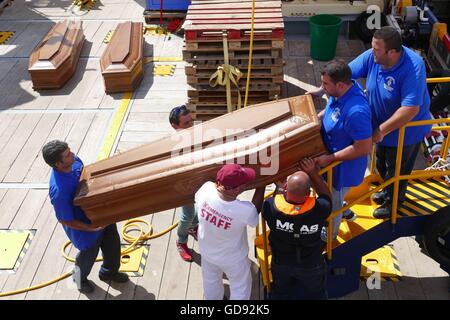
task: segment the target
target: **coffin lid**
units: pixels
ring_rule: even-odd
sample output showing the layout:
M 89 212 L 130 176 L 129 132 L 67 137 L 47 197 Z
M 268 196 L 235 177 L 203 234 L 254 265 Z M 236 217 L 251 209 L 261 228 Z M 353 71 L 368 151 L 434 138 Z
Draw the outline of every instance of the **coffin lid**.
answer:
M 55 24 L 41 43 L 31 54 L 29 64 L 29 69 L 33 70 L 46 69 L 57 69 L 66 62 L 74 51 L 73 43 L 78 36 L 79 32 L 82 32 L 82 21 L 78 20 L 64 20 Z
M 102 73 L 115 72 L 128 72 L 134 68 L 137 63 L 142 57 L 142 30 L 143 26 L 142 23 L 134 23 L 130 21 L 118 24 L 113 34 L 110 42 L 100 60 L 101 64 Z

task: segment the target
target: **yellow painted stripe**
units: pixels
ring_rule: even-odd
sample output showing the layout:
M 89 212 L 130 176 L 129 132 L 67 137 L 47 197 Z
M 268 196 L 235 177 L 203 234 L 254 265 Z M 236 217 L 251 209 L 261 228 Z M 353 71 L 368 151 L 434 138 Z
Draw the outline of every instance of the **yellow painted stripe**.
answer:
M 183 58 L 181 57 L 146 57 L 144 60 L 145 63 L 156 62 L 179 62 L 183 61 Z
M 105 159 L 109 157 L 116 138 L 123 120 L 127 111 L 132 96 L 132 92 L 126 92 L 123 97 L 109 129 L 103 144 L 99 156 L 98 154 L 97 160 Z
M 411 212 L 405 208 L 399 208 L 399 210 L 397 210 L 409 216 L 416 216 L 417 214 Z
M 443 206 L 446 206 L 446 204 L 442 202 L 435 198 L 431 197 L 428 195 L 420 191 L 415 188 L 409 188 L 408 190 L 410 194 L 414 194 L 416 196 L 410 196 L 413 197 L 418 196 L 424 199 L 419 203 L 422 205 L 433 210 L 436 210 Z M 437 206 L 436 208 L 434 207 Z
M 446 194 L 450 193 L 449 192 L 449 188 L 447 186 L 447 188 L 443 186 L 442 185 L 442 184 L 434 182 L 435 183 L 431 183 L 430 180 L 422 179 L 419 180 L 422 181 L 425 183 L 429 184 L 435 188 L 440 190 L 444 192 Z
M 414 210 L 418 213 L 423 215 L 427 215 L 431 213 L 429 212 L 424 210 L 412 204 L 411 202 L 405 201 L 403 204 L 408 207 Z M 435 211 L 433 208 L 433 212 Z
M 422 193 L 416 189 L 420 189 L 426 192 L 427 192 L 433 196 L 432 198 L 429 198 L 431 202 L 435 203 L 437 205 L 442 206 L 446 206 L 449 204 L 441 201 L 442 200 L 447 200 L 447 197 L 444 195 L 435 191 L 435 190 L 429 188 L 425 185 L 422 185 L 418 183 L 412 185 L 413 188 L 409 190 L 411 191 L 411 190 L 417 194 L 418 194 Z M 424 195 L 425 197 L 429 197 L 429 195 Z

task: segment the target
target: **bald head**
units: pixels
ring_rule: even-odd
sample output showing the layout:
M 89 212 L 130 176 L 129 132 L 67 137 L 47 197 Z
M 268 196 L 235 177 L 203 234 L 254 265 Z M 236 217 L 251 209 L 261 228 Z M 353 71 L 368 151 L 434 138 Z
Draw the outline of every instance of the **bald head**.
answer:
M 311 183 L 310 178 L 306 172 L 299 171 L 288 177 L 287 182 L 287 187 L 286 187 L 289 197 L 288 201 L 296 202 L 300 200 L 309 195 L 310 191 Z

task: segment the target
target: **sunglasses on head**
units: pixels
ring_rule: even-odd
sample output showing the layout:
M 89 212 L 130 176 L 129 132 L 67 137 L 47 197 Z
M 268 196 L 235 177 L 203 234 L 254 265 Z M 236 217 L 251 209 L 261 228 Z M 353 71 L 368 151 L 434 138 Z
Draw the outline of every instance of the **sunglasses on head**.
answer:
M 180 105 L 182 106 L 178 106 L 173 109 L 173 113 L 177 116 L 183 111 L 186 111 L 187 109 L 188 108 L 184 105 Z

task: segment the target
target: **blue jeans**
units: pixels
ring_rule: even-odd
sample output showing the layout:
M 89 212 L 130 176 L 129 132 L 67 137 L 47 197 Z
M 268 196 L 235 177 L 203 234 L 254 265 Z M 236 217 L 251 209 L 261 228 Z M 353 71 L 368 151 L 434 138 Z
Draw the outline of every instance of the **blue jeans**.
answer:
M 120 241 L 120 237 L 118 233 L 116 224 L 111 224 L 104 229 L 102 235 L 100 235 L 95 245 L 86 250 L 80 251 L 76 254 L 75 269 L 73 275 L 75 281 L 79 287 L 80 282 L 86 282 L 88 276 L 91 271 L 100 250 L 101 249 L 103 258 L 103 262 L 99 274 L 117 273 L 120 267 L 120 256 L 121 252 Z
M 277 261 L 272 261 L 272 271 L 273 281 L 271 297 L 272 299 L 277 300 L 298 299 L 296 298 L 309 299 L 324 300 L 328 298 L 326 283 L 327 270 L 327 266 L 324 260 L 310 268 L 306 268 L 294 265 L 288 264 L 277 263 Z M 303 294 L 300 297 L 295 293 L 299 288 Z
M 179 220 L 178 229 L 177 228 L 178 242 L 181 243 L 187 243 L 188 239 L 188 230 L 197 226 L 198 224 L 198 219 L 197 214 L 195 208 L 193 204 L 188 204 L 190 205 L 183 206 L 181 212 Z
M 350 187 L 344 187 L 339 190 L 332 188 L 332 210 L 333 212 L 343 207 L 344 198 L 350 190 Z M 347 210 L 342 213 L 334 218 L 332 221 L 332 240 L 336 239 L 338 234 L 340 224 L 343 216 L 350 214 L 350 210 Z M 321 235 L 322 240 L 326 242 L 327 240 L 327 229 L 325 226 L 322 230 Z
M 395 170 L 397 147 L 385 147 L 377 144 L 376 149 L 376 167 L 382 179 L 386 181 L 395 175 Z M 403 147 L 400 175 L 407 175 L 411 173 L 414 167 L 415 160 L 419 151 L 420 143 Z M 399 199 L 399 203 L 403 202 L 405 199 L 406 190 L 408 181 L 402 180 L 399 184 L 399 191 L 398 195 Z M 384 194 L 384 198 L 386 202 L 391 203 L 393 199 L 393 195 L 394 183 L 382 190 Z

